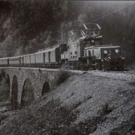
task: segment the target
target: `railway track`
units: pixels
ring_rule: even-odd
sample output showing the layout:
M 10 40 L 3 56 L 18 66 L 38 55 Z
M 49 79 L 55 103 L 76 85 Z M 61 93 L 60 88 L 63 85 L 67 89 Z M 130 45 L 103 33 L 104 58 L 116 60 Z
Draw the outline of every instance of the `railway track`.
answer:
M 111 78 L 125 80 L 129 81 L 131 80 L 135 80 L 135 71 L 109 71 L 95 70 L 83 71 L 79 70 L 75 70 L 61 69 L 57 69 L 43 68 L 39 68 L 35 67 L 37 68 L 27 67 L 21 67 L 21 69 L 35 69 L 40 70 L 38 69 L 49 71 L 55 71 L 64 70 L 68 71 L 72 73 L 79 74 L 83 74 L 87 73 L 98 76 Z M 19 67 L 5 67 L 8 68 L 15 68 L 19 69 Z M 0 67 L 2 70 L 3 68 L 4 67 Z
M 91 70 L 93 71 L 88 71 L 88 73 L 99 76 L 112 78 L 117 79 L 125 80 L 130 81 L 131 80 L 135 80 L 135 72 L 127 71 L 100 71 L 96 70 L 96 71 Z
M 87 73 L 98 76 L 111 78 L 116 79 L 125 80 L 130 81 L 131 80 L 135 80 L 135 71 L 109 71 L 95 70 L 84 71 L 76 70 L 69 70 L 70 72 L 77 73 L 81 73 L 79 74 L 83 73 Z

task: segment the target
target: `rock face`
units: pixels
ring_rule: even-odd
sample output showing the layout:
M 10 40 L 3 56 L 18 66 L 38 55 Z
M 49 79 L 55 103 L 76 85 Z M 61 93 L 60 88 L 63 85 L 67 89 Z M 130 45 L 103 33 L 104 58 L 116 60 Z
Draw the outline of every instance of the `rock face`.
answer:
M 44 47 L 51 46 L 57 43 L 57 42 L 61 37 L 61 33 L 59 32 L 61 29 L 61 25 L 67 16 L 68 12 L 67 7 L 67 2 L 58 1 L 54 1 L 48 2 L 34 0 L 22 1 L 16 1 L 12 0 L 10 1 L 1 1 L 0 4 L 0 30 L 1 28 L 0 34 L 1 50 L 1 54 L 0 56 L 9 56 L 18 55 L 26 53 L 35 52 L 39 50 L 39 49 L 43 49 Z

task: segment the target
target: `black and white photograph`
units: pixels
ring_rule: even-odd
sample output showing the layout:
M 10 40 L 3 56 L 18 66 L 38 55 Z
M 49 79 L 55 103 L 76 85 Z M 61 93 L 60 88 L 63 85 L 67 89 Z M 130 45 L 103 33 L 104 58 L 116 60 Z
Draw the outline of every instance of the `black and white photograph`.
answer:
M 97 1 L 77 0 L 0 0 L 0 135 L 135 135 L 135 1 L 105 1 L 101 0 Z

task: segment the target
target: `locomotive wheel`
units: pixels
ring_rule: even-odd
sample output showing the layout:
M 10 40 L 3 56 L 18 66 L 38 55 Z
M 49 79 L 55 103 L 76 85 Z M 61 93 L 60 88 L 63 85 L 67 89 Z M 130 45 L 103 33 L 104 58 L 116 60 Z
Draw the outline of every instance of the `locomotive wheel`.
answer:
M 117 67 L 117 70 L 120 71 L 124 71 L 124 67 Z
M 110 69 L 110 67 L 108 65 L 104 65 L 103 68 L 104 71 L 109 71 Z
M 87 71 L 89 68 L 87 65 L 83 65 L 81 68 L 81 70 Z
M 110 69 L 110 67 L 108 63 L 104 61 L 102 64 L 102 70 L 107 71 L 111 70 Z
M 95 69 L 102 70 L 101 62 L 100 64 L 99 62 L 95 64 Z
M 87 71 L 89 68 L 89 66 L 85 64 L 81 64 L 80 67 L 81 70 Z

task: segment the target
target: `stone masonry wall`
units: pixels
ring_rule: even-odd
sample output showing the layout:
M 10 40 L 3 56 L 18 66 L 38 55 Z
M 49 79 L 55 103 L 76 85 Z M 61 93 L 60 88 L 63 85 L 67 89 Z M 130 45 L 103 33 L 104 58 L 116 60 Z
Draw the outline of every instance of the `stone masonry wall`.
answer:
M 58 75 L 58 70 L 56 69 L 45 69 L 33 68 L 11 67 L 7 67 L 5 68 L 5 67 L 3 68 L 7 76 L 7 74 L 8 74 L 10 78 L 10 96 L 11 98 L 12 86 L 13 76 L 15 75 L 17 76 L 18 86 L 18 101 L 20 104 L 21 100 L 21 96 L 23 88 L 24 83 L 27 78 L 29 78 L 32 84 L 33 89 L 34 93 L 34 98 L 36 99 L 42 95 L 42 91 L 44 83 L 47 82 L 48 82 L 51 90 L 55 88 L 56 86 L 56 79 Z

